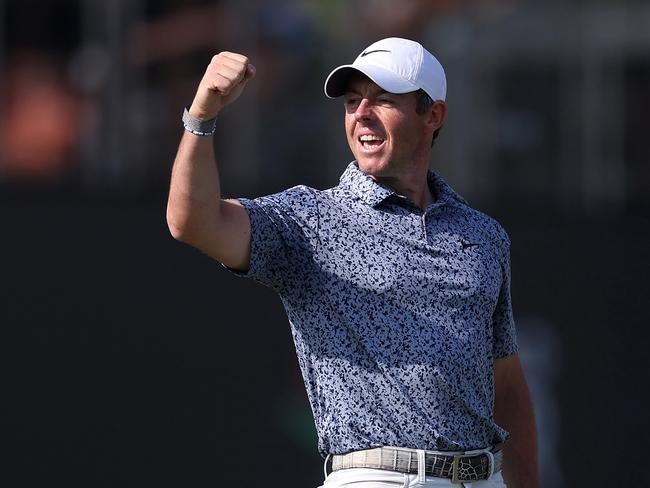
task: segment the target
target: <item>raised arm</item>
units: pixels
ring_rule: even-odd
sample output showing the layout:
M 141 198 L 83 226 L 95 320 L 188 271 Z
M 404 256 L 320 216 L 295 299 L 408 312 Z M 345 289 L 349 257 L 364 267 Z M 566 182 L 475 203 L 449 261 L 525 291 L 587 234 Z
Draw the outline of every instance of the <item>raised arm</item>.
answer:
M 173 166 L 166 214 L 168 226 L 174 238 L 194 246 L 227 266 L 244 271 L 249 267 L 251 227 L 247 212 L 237 200 L 222 200 L 218 169 L 214 154 L 212 136 L 200 136 L 184 131 Z M 242 92 L 246 84 L 255 74 L 255 69 L 246 56 L 237 53 L 223 52 L 213 57 L 200 83 L 189 111 L 190 115 L 205 121 L 217 116 L 222 108 L 236 100 Z

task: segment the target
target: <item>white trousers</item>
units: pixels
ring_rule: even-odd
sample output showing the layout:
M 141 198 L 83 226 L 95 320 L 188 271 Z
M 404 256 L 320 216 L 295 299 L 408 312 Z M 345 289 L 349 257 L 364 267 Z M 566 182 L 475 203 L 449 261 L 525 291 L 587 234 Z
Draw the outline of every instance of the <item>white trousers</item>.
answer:
M 448 479 L 426 476 L 423 482 L 418 480 L 418 474 L 406 474 L 393 471 L 367 468 L 350 468 L 336 471 L 329 474 L 320 488 L 458 488 L 462 486 L 466 488 L 507 488 L 500 472 L 495 473 L 487 480 L 472 483 L 454 484 Z

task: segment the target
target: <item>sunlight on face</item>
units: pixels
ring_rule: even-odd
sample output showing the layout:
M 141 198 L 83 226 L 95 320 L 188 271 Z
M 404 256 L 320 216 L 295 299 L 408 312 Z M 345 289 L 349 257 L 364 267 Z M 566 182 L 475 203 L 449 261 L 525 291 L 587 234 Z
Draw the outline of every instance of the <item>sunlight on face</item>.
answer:
M 421 164 L 423 158 L 428 159 L 431 138 L 425 123 L 425 116 L 416 112 L 416 98 L 413 92 L 405 94 L 394 94 L 386 92 L 365 76 L 355 76 L 348 84 L 344 98 L 346 134 L 349 146 L 363 172 L 373 177 L 395 177 Z

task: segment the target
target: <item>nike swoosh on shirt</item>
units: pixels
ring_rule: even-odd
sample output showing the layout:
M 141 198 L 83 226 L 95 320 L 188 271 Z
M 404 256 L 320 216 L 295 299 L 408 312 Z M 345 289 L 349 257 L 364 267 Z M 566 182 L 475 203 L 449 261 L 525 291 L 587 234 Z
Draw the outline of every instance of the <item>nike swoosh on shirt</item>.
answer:
M 479 246 L 481 244 L 479 243 L 467 243 L 463 241 L 461 241 L 461 246 L 462 244 L 463 249 L 467 249 L 471 247 Z
M 392 52 L 388 50 L 379 49 L 377 50 L 366 51 L 361 54 L 360 57 L 363 57 L 373 53 L 382 52 Z

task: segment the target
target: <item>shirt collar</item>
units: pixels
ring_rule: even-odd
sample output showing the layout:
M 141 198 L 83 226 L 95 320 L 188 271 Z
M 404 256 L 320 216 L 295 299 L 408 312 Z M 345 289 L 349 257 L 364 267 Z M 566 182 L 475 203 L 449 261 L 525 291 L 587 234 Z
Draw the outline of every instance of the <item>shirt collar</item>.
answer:
M 352 161 L 348 166 L 340 178 L 340 186 L 347 188 L 366 204 L 370 206 L 374 207 L 394 195 L 398 195 L 395 190 L 388 186 L 380 183 L 364 173 L 359 169 L 356 161 Z M 453 202 L 467 204 L 467 202 L 459 195 L 437 174 L 429 169 L 427 176 L 429 187 L 434 189 L 437 198 L 433 205 L 440 205 Z

